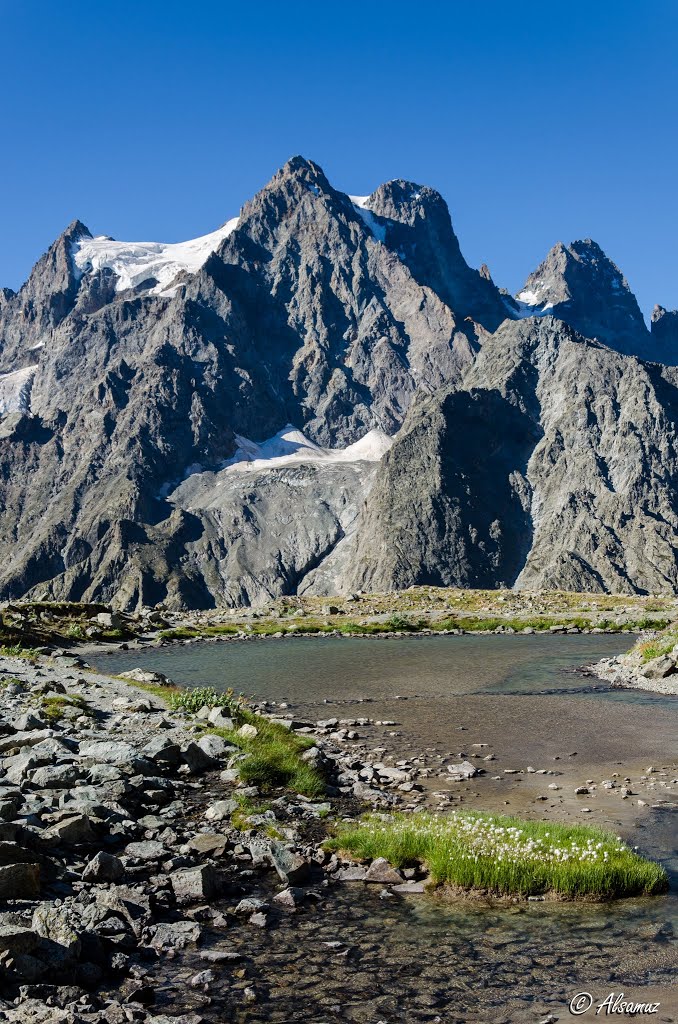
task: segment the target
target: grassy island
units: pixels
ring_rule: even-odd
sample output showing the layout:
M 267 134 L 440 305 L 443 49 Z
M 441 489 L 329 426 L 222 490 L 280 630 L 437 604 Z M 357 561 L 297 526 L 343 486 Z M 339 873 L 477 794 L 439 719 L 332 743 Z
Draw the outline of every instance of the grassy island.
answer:
M 530 821 L 478 812 L 454 812 L 444 816 L 422 813 L 389 816 L 373 814 L 359 822 L 339 826 L 335 837 L 328 845 L 333 849 L 345 851 L 360 859 L 386 858 L 396 868 L 425 864 L 434 884 L 485 890 L 497 894 L 523 896 L 549 894 L 570 898 L 594 897 L 602 899 L 663 892 L 668 886 L 666 874 L 661 866 L 638 855 L 613 834 L 596 828 Z

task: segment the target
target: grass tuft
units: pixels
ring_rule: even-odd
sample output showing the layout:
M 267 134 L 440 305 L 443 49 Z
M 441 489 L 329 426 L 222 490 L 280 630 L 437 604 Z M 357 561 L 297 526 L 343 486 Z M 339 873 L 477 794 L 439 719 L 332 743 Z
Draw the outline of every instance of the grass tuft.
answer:
M 43 716 L 49 722 L 55 723 L 61 720 L 70 709 L 77 709 L 80 714 L 91 715 L 92 713 L 86 700 L 79 695 L 58 695 L 42 697 L 40 701 L 40 709 Z
M 370 815 L 360 823 L 338 827 L 337 836 L 327 844 L 329 848 L 346 851 L 361 859 L 384 857 L 394 866 L 404 867 L 419 863 L 426 864 L 434 883 L 455 885 L 467 889 L 481 889 L 504 895 L 535 895 L 551 893 L 569 898 L 584 897 L 608 898 L 652 894 L 664 891 L 668 885 L 666 873 L 660 865 L 642 858 L 615 836 L 598 828 L 529 821 L 479 812 L 453 812 L 449 817 L 423 813 L 401 814 L 388 819 L 378 815 Z

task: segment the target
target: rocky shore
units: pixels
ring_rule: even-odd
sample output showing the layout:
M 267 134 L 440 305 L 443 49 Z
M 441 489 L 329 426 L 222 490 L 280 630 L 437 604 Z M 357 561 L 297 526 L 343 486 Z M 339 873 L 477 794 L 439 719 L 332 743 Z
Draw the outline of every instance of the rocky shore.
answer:
M 632 779 L 616 772 L 598 785 L 592 777 L 576 787 L 558 756 L 551 767 L 504 765 L 483 737 L 467 737 L 460 757 L 442 756 L 432 749 L 398 750 L 398 722 L 382 717 L 294 717 L 285 705 L 264 702 L 250 706 L 257 715 L 309 740 L 303 759 L 322 770 L 327 793 L 313 798 L 281 789 L 265 794 L 239 777 L 242 751 L 217 733 L 230 725 L 226 709 L 206 706 L 194 713 L 168 709 L 163 678 L 136 669 L 127 680 L 95 672 L 80 655 L 64 648 L 39 651 L 28 657 L 0 656 L 0 1019 L 11 1024 L 215 1024 L 224 1020 L 288 1020 L 283 1007 L 271 1017 L 266 1000 L 285 986 L 271 976 L 271 951 L 281 934 L 290 933 L 280 963 L 294 962 L 290 949 L 302 942 L 313 955 L 313 973 L 323 972 L 323 957 L 332 957 L 331 1000 L 339 983 L 356 986 L 348 940 L 392 902 L 421 897 L 427 879 L 415 868 L 399 871 L 380 860 L 357 864 L 324 849 L 329 819 L 355 820 L 365 810 L 445 809 L 474 796 L 479 783 L 487 788 L 485 798 L 506 804 L 504 787 L 518 780 L 538 808 L 562 799 L 578 816 L 604 800 L 648 810 L 664 782 L 653 770 Z M 410 1019 L 435 1021 L 440 998 L 416 983 L 413 1005 L 432 1005 Z M 319 918 L 336 927 L 316 948 Z M 378 978 L 381 955 L 363 978 Z M 478 939 L 476 956 L 494 958 Z M 116 628 L 107 618 L 99 627 Z
M 193 965 L 185 983 L 189 1003 L 211 1006 L 214 975 L 230 971 L 229 1002 L 253 1000 L 253 989 L 237 968 L 241 957 L 222 936 L 239 928 L 267 929 L 283 916 L 326 900 L 333 885 L 360 879 L 394 895 L 422 891 L 424 883 L 415 870 L 397 872 L 384 861 L 361 866 L 325 852 L 323 819 L 332 811 L 347 817 L 367 806 L 386 808 L 424 800 L 415 763 L 359 760 L 343 747 L 366 723 L 389 727 L 363 718 L 302 723 L 273 716 L 316 741 L 303 757 L 324 768 L 328 797 L 315 800 L 288 793 L 276 794 L 265 810 L 257 808 L 258 789 L 238 782 L 239 750 L 199 724 L 224 720 L 219 707 L 193 717 L 167 710 L 163 702 L 125 682 L 91 672 L 81 659 L 64 652 L 34 659 L 0 657 L 0 902 L 0 972 L 3 1020 L 26 1022 L 66 1021 L 70 1024 L 124 1024 L 127 1020 L 163 1024 L 168 1016 L 156 1008 L 155 976 L 168 973 L 167 959 L 189 959 Z M 171 1018 L 189 1024 L 208 1018 L 190 1011 Z M 476 775 L 478 768 L 469 762 L 459 765 L 460 778 Z M 147 685 L 160 681 L 140 671 L 136 679 Z M 270 894 L 265 900 L 259 895 L 262 883 Z
M 620 656 L 604 659 L 592 666 L 592 670 L 597 677 L 617 687 L 627 687 L 665 694 L 678 695 L 678 644 L 670 651 L 645 661 L 642 653 L 636 648 Z

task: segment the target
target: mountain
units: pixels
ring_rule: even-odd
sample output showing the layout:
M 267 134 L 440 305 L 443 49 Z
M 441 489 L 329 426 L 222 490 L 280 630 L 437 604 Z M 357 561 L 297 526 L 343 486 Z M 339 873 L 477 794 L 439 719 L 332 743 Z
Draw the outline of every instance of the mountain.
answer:
M 551 250 L 544 261 L 528 278 L 523 289 L 517 296 L 515 306 L 517 313 L 528 316 L 549 314 L 563 320 L 585 337 L 598 340 L 618 351 L 646 358 L 655 358 L 651 337 L 637 302 L 621 272 L 595 241 L 587 239 L 573 242 L 567 246 L 559 242 Z
M 674 374 L 673 368 L 639 361 L 638 356 L 674 363 L 678 350 L 671 313 L 654 318 L 650 334 L 621 274 L 592 241 L 555 247 L 515 301 L 497 289 L 485 267 L 474 271 L 463 258 L 444 199 L 427 186 L 398 180 L 380 186 L 371 196 L 351 197 L 335 189 L 314 162 L 295 156 L 234 216 L 211 234 L 183 243 L 117 242 L 74 221 L 41 259 L 19 292 L 0 291 L 0 595 L 111 600 L 127 608 L 162 602 L 171 607 L 256 603 L 299 590 L 319 593 L 429 581 L 625 590 L 672 589 Z

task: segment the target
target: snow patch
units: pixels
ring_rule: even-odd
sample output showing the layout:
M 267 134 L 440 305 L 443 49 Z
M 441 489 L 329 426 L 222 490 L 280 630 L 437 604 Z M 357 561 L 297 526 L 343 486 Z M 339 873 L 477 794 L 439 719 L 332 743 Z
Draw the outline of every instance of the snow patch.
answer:
M 317 445 L 292 425 L 288 425 L 271 438 L 261 443 L 236 435 L 238 447 L 234 456 L 223 464 L 222 468 L 234 472 L 254 471 L 278 467 L 311 463 L 326 464 L 347 463 L 363 461 L 374 462 L 379 461 L 392 445 L 393 439 L 380 429 L 370 430 L 363 438 L 344 448 L 330 449 Z
M 12 412 L 28 413 L 30 409 L 30 398 L 33 381 L 36 371 L 35 365 L 15 371 L 0 375 L 0 418 Z
M 74 242 L 72 252 L 75 269 L 78 276 L 108 268 L 116 274 L 115 292 L 120 292 L 137 287 L 152 279 L 154 283 L 148 289 L 149 294 L 170 296 L 177 290 L 169 287 L 180 272 L 195 273 L 202 267 L 208 258 L 237 227 L 240 218 L 233 218 L 215 231 L 195 239 L 177 243 L 139 242 L 121 242 L 104 235 L 93 238 L 82 238 Z
M 369 196 L 349 196 L 354 209 L 363 221 L 370 232 L 379 241 L 384 243 L 386 238 L 386 224 L 376 218 L 367 205 L 371 197 Z

